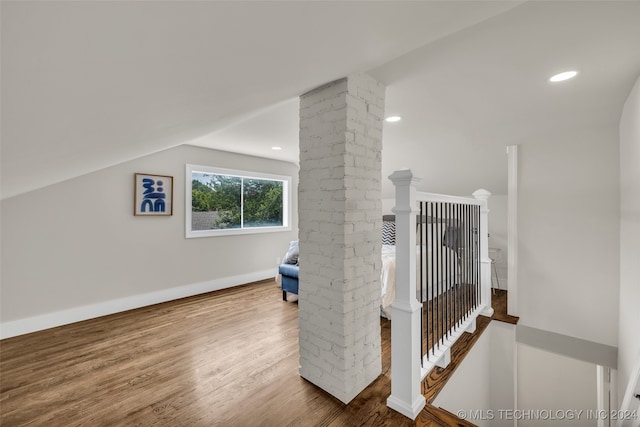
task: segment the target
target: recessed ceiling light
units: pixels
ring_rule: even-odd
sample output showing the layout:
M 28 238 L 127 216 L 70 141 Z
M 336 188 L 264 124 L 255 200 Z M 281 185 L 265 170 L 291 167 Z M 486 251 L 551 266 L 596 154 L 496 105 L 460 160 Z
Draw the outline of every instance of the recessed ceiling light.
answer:
M 385 121 L 391 123 L 393 122 L 397 122 L 403 119 L 402 118 L 401 116 L 390 116 L 386 118 Z
M 549 78 L 550 83 L 551 82 L 559 82 L 567 80 L 572 78 L 575 77 L 578 73 L 577 71 L 571 70 L 573 71 L 568 71 L 556 74 Z
M 282 147 L 278 146 L 274 146 L 270 148 L 273 150 L 277 150 L 276 151 L 282 150 Z

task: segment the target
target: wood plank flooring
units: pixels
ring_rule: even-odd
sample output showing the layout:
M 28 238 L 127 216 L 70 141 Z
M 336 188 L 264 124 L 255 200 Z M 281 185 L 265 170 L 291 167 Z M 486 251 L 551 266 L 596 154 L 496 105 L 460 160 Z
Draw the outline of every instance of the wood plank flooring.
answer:
M 298 372 L 297 321 L 298 308 L 296 303 L 282 301 L 280 288 L 271 280 L 139 309 L 0 341 L 0 426 L 42 425 L 51 426 L 277 426 L 415 425 L 411 421 L 385 406 L 390 390 L 389 369 L 390 323 L 382 319 L 383 353 L 383 374 L 347 406 L 300 377 Z
M 424 426 L 471 425 L 429 404 L 414 422 L 386 407 L 386 400 L 390 393 L 390 321 L 381 318 L 382 354 L 382 374 L 347 406 L 299 376 L 297 302 L 283 302 L 280 289 L 273 279 L 81 322 L 0 341 L 0 426 L 275 426 Z M 460 362 L 473 339 L 470 335 L 452 351 L 452 369 Z M 441 372 L 436 380 L 438 387 L 425 391 L 429 403 L 449 375 Z
M 421 427 L 441 426 L 448 427 L 473 427 L 476 425 L 459 418 L 450 412 L 442 408 L 436 407 L 430 404 L 427 404 L 417 420 L 420 423 Z
M 494 312 L 493 319 L 512 324 L 517 324 L 519 320 L 519 317 L 507 314 L 507 305 L 508 293 L 506 290 L 494 289 L 492 292 L 492 305 Z

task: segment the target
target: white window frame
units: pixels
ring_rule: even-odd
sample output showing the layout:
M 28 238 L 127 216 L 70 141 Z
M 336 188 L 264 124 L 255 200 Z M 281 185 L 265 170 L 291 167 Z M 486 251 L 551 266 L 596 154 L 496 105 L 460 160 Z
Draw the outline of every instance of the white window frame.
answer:
M 291 219 L 292 177 L 288 176 L 265 173 L 222 168 L 202 165 L 186 164 L 185 185 L 185 234 L 186 238 L 195 238 L 219 236 L 253 234 L 288 231 L 291 231 Z M 243 228 L 241 220 L 241 228 L 237 228 L 205 230 L 192 230 L 192 173 L 202 173 L 240 177 L 244 179 L 258 179 L 278 181 L 283 182 L 283 226 L 256 227 L 251 227 Z

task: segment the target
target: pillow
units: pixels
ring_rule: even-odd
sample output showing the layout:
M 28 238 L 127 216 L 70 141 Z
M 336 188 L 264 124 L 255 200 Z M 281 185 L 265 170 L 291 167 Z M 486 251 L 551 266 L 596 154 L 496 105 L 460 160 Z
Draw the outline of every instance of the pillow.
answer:
M 286 264 L 296 264 L 298 263 L 299 253 L 299 242 L 300 241 L 296 240 L 290 242 L 288 251 L 285 255 L 283 259 L 283 263 Z
M 382 245 L 396 245 L 396 226 L 395 222 L 389 221 L 383 221 L 382 232 Z

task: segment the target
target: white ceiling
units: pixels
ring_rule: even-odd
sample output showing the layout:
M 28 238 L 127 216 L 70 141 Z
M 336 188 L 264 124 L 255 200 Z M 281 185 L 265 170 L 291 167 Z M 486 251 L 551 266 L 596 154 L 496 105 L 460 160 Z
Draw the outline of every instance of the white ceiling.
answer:
M 532 135 L 543 135 L 575 127 L 608 126 L 615 132 L 624 102 L 640 72 L 640 2 L 530 2 L 470 27 L 427 44 L 368 72 L 386 85 L 386 113 L 403 115 L 403 121 L 393 124 L 385 123 L 383 142 L 383 178 L 400 168 L 412 168 L 422 179 L 421 187 L 432 192 L 466 195 L 483 186 L 495 194 L 506 194 L 506 146 L 519 143 Z M 269 157 L 298 161 L 298 100 L 292 99 L 255 116 L 199 140 L 194 144 L 236 151 L 245 150 Z M 575 80 L 551 85 L 547 80 L 553 73 L 576 68 L 581 72 Z M 392 197 L 391 183 L 385 178 L 383 188 L 384 197 Z M 275 145 L 284 147 L 283 151 L 274 152 L 269 148 Z
M 384 125 L 383 175 L 399 167 L 413 167 L 431 191 L 466 194 L 482 185 L 497 194 L 506 193 L 504 148 L 528 135 L 573 126 L 617 124 L 624 101 L 640 71 L 640 2 L 489 2 L 483 1 L 363 2 L 2 2 L 2 199 L 185 143 L 297 162 L 298 121 L 297 96 L 317 86 L 352 73 L 366 71 L 387 85 L 387 112 L 403 115 L 402 123 Z M 544 80 L 555 71 L 576 67 L 581 71 L 579 77 L 562 85 L 551 86 Z M 270 150 L 273 145 L 283 146 L 282 152 Z

